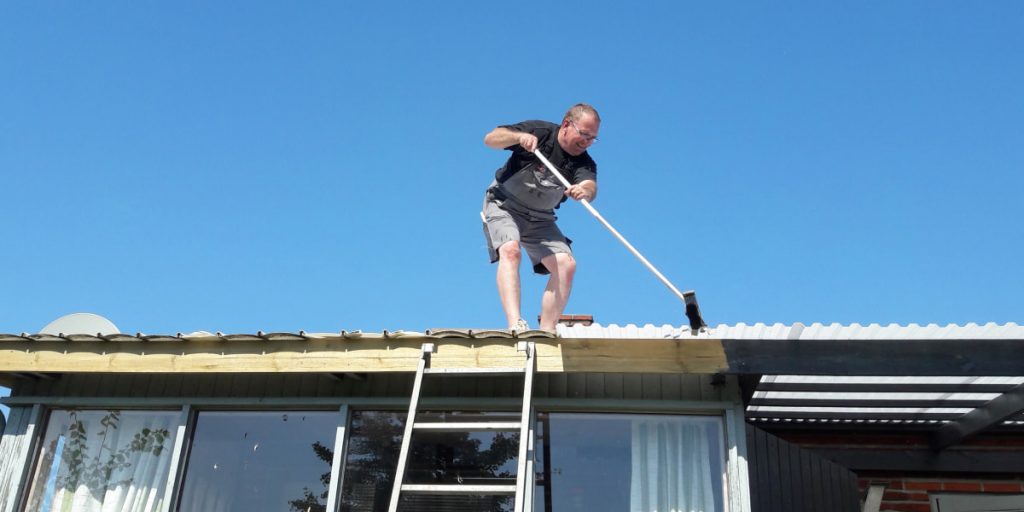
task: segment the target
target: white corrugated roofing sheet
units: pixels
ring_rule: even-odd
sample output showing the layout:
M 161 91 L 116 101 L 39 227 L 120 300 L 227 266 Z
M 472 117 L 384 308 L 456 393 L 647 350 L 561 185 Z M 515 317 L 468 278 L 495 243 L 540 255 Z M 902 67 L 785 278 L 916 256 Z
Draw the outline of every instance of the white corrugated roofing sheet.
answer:
M 745 339 L 770 340 L 886 340 L 909 339 L 1024 339 L 1024 327 L 1015 323 L 998 324 L 994 323 L 957 325 L 879 324 L 789 324 L 723 324 L 693 332 L 688 326 L 660 325 L 585 325 L 579 323 L 572 325 L 558 325 L 558 336 L 566 338 L 631 339 Z M 512 337 L 512 332 L 502 329 L 460 329 L 429 329 L 424 331 L 387 330 L 380 332 L 364 332 L 359 330 L 315 333 L 302 331 L 291 333 L 226 334 L 219 332 L 198 331 L 189 333 L 146 335 L 139 333 L 133 335 L 125 333 L 97 336 L 79 333 L 49 334 L 0 334 L 0 339 L 26 338 L 41 339 L 101 338 L 111 341 L 141 338 L 173 338 L 180 339 L 217 337 L 227 339 L 259 338 L 271 341 L 275 339 L 303 339 L 333 337 L 356 338 L 443 337 Z M 536 330 L 526 332 L 527 337 L 547 337 L 551 334 Z
M 579 324 L 571 326 L 559 325 L 559 336 L 573 338 L 669 338 L 673 339 L 692 338 L 730 339 L 829 340 L 839 339 L 850 340 L 893 339 L 1024 339 L 1024 327 L 1014 323 L 998 324 L 994 323 L 957 325 L 953 324 L 942 326 L 935 324 L 922 325 L 914 324 L 903 325 L 895 324 L 882 325 L 878 324 L 827 324 L 815 323 L 807 325 L 800 323 L 788 325 L 779 323 L 773 324 L 756 323 L 749 325 L 741 323 L 733 325 L 721 324 L 694 334 L 688 326 L 652 325 L 637 326 L 632 324 L 621 326 L 614 324 L 604 326 L 597 324 L 587 326 Z

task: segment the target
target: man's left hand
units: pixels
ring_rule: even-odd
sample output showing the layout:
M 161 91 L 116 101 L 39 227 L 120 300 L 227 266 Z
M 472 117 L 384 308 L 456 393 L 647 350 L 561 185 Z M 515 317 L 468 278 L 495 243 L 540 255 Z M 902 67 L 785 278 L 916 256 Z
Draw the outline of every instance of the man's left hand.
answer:
M 566 189 L 565 194 L 573 199 L 578 200 L 587 199 L 589 202 L 592 198 L 591 194 L 587 188 L 579 184 L 575 184 Z

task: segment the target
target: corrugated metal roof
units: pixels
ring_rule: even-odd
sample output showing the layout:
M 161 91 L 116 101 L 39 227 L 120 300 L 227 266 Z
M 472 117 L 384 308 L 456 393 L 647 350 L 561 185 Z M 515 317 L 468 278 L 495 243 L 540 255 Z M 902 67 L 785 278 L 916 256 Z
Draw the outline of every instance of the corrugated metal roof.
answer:
M 800 323 L 788 325 L 779 323 L 773 324 L 756 323 L 751 325 L 741 323 L 733 325 L 721 324 L 694 334 L 688 326 L 652 325 L 637 326 L 632 324 L 621 326 L 614 324 L 604 326 L 597 324 L 589 325 L 559 326 L 558 332 L 561 337 L 586 338 L 668 338 L 673 339 L 696 338 L 727 339 L 829 340 L 948 339 L 1024 339 L 1024 327 L 1013 323 L 1002 324 L 990 323 L 982 324 L 970 323 L 963 325 L 950 324 L 943 326 L 932 324 L 925 325 L 873 324 L 866 325 L 854 324 L 847 325 L 814 323 L 807 325 Z
M 1024 376 L 982 377 L 912 377 L 895 375 L 887 377 L 766 375 L 758 383 L 747 410 L 750 421 L 772 424 L 915 426 L 931 427 L 955 420 L 1024 384 Z M 687 325 L 558 325 L 558 336 L 566 338 L 615 339 L 692 339 L 805 340 L 1024 340 L 1024 327 L 1015 323 L 999 324 L 994 323 L 957 325 L 839 324 L 721 324 L 694 333 Z M 117 334 L 105 335 L 70 334 L 0 334 L 0 341 L 164 341 L 257 340 L 272 341 L 328 339 L 461 338 L 541 338 L 554 336 L 544 331 L 517 332 L 491 329 L 431 329 L 423 332 L 402 330 L 378 332 L 342 331 L 331 333 L 280 333 L 228 334 L 201 331 L 174 335 Z M 1015 414 L 1000 425 L 1020 427 L 1024 424 L 1024 415 Z
M 555 338 L 555 333 L 539 330 L 532 330 L 521 332 L 506 330 L 482 329 L 434 329 L 423 332 L 402 330 L 377 332 L 349 331 L 312 333 L 299 330 L 297 333 L 287 332 L 265 332 L 229 334 L 219 332 L 197 331 L 189 333 L 161 334 L 145 334 L 140 332 L 133 335 L 124 333 L 110 334 L 71 334 L 67 333 L 49 334 L 42 333 L 36 334 L 0 334 L 0 341 L 100 341 L 123 342 L 154 341 L 261 341 L 291 341 L 337 339 L 387 339 L 410 338 L 479 338 L 483 339 L 506 338 Z
M 557 336 L 567 338 L 626 339 L 746 339 L 769 340 L 888 340 L 911 339 L 1024 339 L 1024 327 L 1013 322 L 1004 324 L 993 323 L 956 325 L 881 324 L 801 324 L 722 324 L 694 332 L 686 325 L 606 325 L 558 325 Z M 226 334 L 221 332 L 198 331 L 189 333 L 161 334 L 120 334 L 100 335 L 75 333 L 51 334 L 0 334 L 0 341 L 11 339 L 109 341 L 199 340 L 215 338 L 223 340 L 238 339 L 261 339 L 266 340 L 343 338 L 356 339 L 428 337 L 445 338 L 483 338 L 552 337 L 551 333 L 535 330 L 518 333 L 503 329 L 435 328 L 424 331 L 386 330 L 379 332 L 365 332 L 358 330 L 341 330 L 337 332 L 266 332 Z

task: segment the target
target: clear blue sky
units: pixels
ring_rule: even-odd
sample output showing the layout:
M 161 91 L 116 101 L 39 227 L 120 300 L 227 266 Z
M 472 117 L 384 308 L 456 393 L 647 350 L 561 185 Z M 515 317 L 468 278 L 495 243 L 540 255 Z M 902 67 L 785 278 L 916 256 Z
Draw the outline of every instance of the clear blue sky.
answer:
M 504 327 L 478 216 L 482 192 L 506 154 L 485 148 L 481 137 L 495 125 L 537 118 L 555 121 L 577 100 L 595 104 L 605 121 L 592 155 L 599 164 L 599 210 L 681 289 L 696 289 L 709 323 L 955 323 L 1024 321 L 1024 205 L 1024 1 L 928 2 L 522 2 L 498 5 L 488 2 L 5 2 L 0 5 L 0 171 L 4 249 L 0 253 L 0 333 L 36 332 L 56 317 L 81 310 L 105 315 L 126 332 L 416 330 L 438 327 Z M 574 239 L 580 271 L 567 313 L 592 314 L 600 324 L 685 324 L 682 305 L 577 204 L 561 208 L 561 226 Z M 543 279 L 524 274 L 524 314 L 535 319 Z

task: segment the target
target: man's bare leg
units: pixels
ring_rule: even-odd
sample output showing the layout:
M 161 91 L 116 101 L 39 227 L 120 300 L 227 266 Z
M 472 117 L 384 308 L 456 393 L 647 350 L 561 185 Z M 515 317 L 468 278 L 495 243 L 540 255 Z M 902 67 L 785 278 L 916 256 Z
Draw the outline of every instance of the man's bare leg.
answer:
M 571 291 L 576 265 L 575 261 L 571 254 L 563 253 L 558 253 L 544 257 L 541 261 L 550 273 L 549 279 L 542 297 L 540 330 L 555 331 L 557 323 L 567 304 Z
M 499 257 L 496 278 L 498 291 L 503 308 L 507 318 L 509 329 L 514 329 L 521 316 L 521 293 L 519 269 L 522 257 L 519 242 L 513 240 L 505 243 L 498 248 Z

